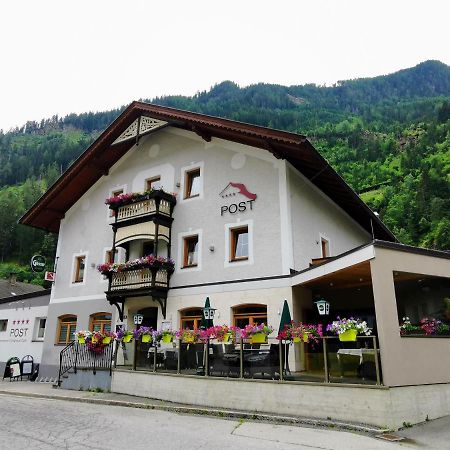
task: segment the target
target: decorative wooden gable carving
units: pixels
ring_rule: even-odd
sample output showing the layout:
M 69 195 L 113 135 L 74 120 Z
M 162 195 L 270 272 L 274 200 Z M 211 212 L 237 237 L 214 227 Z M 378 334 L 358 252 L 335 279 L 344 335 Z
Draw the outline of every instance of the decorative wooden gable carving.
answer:
M 166 126 L 168 122 L 156 119 L 146 116 L 140 116 L 113 142 L 113 145 L 120 143 L 127 140 L 134 139 L 139 139 L 139 137 L 157 129 Z

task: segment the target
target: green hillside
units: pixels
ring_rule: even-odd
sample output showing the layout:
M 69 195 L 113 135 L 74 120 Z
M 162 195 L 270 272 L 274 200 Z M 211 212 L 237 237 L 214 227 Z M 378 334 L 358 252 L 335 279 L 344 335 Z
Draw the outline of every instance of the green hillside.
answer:
M 258 84 L 243 88 L 230 81 L 223 82 L 192 97 L 170 96 L 146 100 L 154 103 L 305 134 L 329 162 L 379 215 L 403 243 L 450 250 L 450 67 L 437 61 L 427 61 L 415 67 L 384 76 L 338 82 L 330 87 L 313 85 L 289 86 Z M 38 230 L 26 229 L 16 224 L 18 218 L 124 108 L 111 111 L 56 117 L 39 122 L 29 122 L 22 128 L 0 133 L 0 206 L 10 214 L 2 214 L 0 220 L 0 257 L 2 261 L 26 263 L 33 252 L 41 251 L 52 257 L 55 239 Z

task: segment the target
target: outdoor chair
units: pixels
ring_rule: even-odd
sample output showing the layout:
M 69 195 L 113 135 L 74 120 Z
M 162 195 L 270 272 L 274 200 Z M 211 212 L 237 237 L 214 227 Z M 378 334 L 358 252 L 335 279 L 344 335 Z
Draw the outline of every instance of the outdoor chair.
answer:
M 270 375 L 271 379 L 276 379 L 275 374 L 279 375 L 280 369 L 280 363 L 279 344 L 271 344 L 269 352 L 265 353 L 260 353 L 255 355 L 251 355 L 244 359 L 244 371 L 248 373 L 252 378 L 257 374 L 261 374 L 263 378 L 265 374 Z

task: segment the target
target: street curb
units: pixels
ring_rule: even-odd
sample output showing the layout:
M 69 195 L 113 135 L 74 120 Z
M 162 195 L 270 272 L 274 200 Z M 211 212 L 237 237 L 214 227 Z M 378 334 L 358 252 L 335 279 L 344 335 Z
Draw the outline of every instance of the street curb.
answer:
M 255 421 L 263 421 L 288 425 L 307 425 L 317 427 L 338 429 L 373 434 L 379 434 L 393 431 L 389 429 L 379 428 L 368 425 L 321 419 L 291 416 L 283 416 L 254 412 L 236 411 L 224 409 L 206 408 L 191 406 L 177 406 L 124 401 L 122 400 L 114 400 L 78 397 L 70 397 L 58 395 L 27 393 L 0 390 L 0 395 L 9 395 L 18 397 L 39 398 L 70 401 L 84 403 L 126 407 L 140 409 L 158 410 L 183 414 L 200 415 L 233 419 L 243 419 Z

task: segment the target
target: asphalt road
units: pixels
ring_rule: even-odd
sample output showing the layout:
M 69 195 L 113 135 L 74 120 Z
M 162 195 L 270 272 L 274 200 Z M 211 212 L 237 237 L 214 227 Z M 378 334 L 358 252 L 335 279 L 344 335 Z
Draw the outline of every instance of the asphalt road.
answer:
M 288 450 L 292 449 L 369 450 L 393 450 L 411 447 L 394 443 L 384 442 L 368 436 L 341 431 L 228 420 L 208 417 L 183 415 L 169 412 L 90 404 L 56 400 L 0 395 L 0 449 L 11 449 L 15 450 L 28 449 L 160 449 L 227 449 Z

